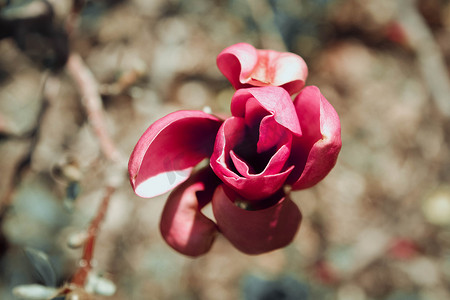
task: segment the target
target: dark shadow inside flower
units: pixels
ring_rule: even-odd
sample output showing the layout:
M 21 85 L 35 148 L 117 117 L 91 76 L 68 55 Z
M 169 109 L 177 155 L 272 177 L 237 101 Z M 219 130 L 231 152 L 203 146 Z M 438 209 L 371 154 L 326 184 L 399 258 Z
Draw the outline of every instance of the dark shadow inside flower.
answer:
M 250 174 L 258 174 L 262 172 L 265 168 L 270 159 L 277 150 L 275 146 L 261 153 L 258 153 L 257 148 L 257 144 L 259 137 L 259 131 L 257 127 L 255 128 L 250 128 L 246 127 L 246 133 L 242 141 L 232 149 L 233 153 L 246 163 L 248 170 Z M 242 175 L 245 176 L 245 175 L 237 169 L 235 163 L 233 166 L 236 171 Z
M 293 135 L 301 136 L 301 129 L 296 112 L 289 94 L 281 88 L 273 87 L 265 87 L 237 91 L 232 101 L 231 108 L 233 117 L 226 119 L 219 129 L 215 142 L 215 148 L 211 157 L 210 164 L 215 173 L 226 185 L 234 190 L 243 197 L 251 201 L 258 201 L 268 197 L 281 188 L 294 167 L 289 160 Z
M 244 131 L 245 132 L 240 141 L 230 150 L 228 162 L 231 170 L 244 177 L 264 173 L 270 169 L 271 173 L 276 173 L 287 170 L 290 166 L 286 164 L 286 157 L 290 147 L 292 139 L 292 135 L 282 126 L 275 121 L 273 115 L 266 112 L 267 115 L 263 116 L 260 120 L 256 121 L 252 124 L 246 124 Z

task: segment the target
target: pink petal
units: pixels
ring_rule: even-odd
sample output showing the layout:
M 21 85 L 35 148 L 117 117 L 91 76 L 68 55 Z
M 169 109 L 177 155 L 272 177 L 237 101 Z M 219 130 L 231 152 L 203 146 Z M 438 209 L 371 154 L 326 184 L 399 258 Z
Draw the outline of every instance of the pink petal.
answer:
M 233 174 L 235 175 L 229 177 L 217 172 L 218 171 L 214 170 L 216 174 L 227 186 L 231 188 L 238 193 L 243 197 L 251 201 L 255 201 L 256 202 L 262 199 L 266 198 L 270 196 L 280 189 L 281 189 L 292 170 L 293 170 L 294 166 L 292 166 L 281 172 L 274 174 L 261 174 L 251 175 L 248 177 L 244 177 Z
M 279 52 L 271 50 L 258 50 L 246 43 L 240 43 L 231 46 L 223 50 L 217 57 L 217 64 L 219 69 L 232 84 L 237 89 L 255 86 L 266 86 L 270 85 L 277 86 L 281 86 L 287 90 L 290 95 L 299 92 L 304 85 L 308 72 L 307 65 L 301 57 L 295 54 L 287 52 Z
M 265 86 L 269 84 L 275 86 L 282 86 L 291 95 L 298 93 L 303 87 L 308 74 L 307 66 L 304 60 L 299 56 L 295 54 L 286 52 L 279 52 L 271 50 L 257 50 L 258 56 L 258 62 L 254 69 L 250 79 L 248 83 L 255 86 Z
M 278 146 L 282 144 L 285 144 L 292 139 L 292 135 L 283 127 L 278 124 L 275 120 L 274 116 L 265 116 L 261 121 L 259 131 L 259 138 L 257 144 L 257 152 L 260 153 L 267 151 L 274 147 Z
M 249 174 L 249 167 L 239 158 L 234 153 L 234 159 L 231 155 L 233 149 L 244 137 L 244 129 L 245 125 L 243 118 L 231 117 L 225 121 L 219 129 L 216 139 L 215 148 L 210 160 L 211 167 L 216 175 L 226 184 L 246 199 L 257 200 L 265 198 L 271 195 L 281 188 L 292 170 L 293 166 L 289 168 L 285 165 L 288 159 L 290 150 L 290 139 L 286 139 L 286 145 L 282 146 L 278 150 L 272 157 L 263 171 L 258 174 Z M 235 172 L 233 166 L 239 172 L 244 172 L 240 174 Z M 234 160 L 236 165 L 232 164 Z
M 229 47 L 225 49 L 218 55 L 217 60 L 217 64 L 219 69 L 235 88 L 237 89 L 241 88 L 243 84 L 250 77 L 251 73 L 256 65 L 258 60 L 257 51 L 254 47 L 249 44 L 243 43 L 239 43 Z
M 286 166 L 287 161 L 290 154 L 290 152 L 291 144 L 289 140 L 289 143 L 282 145 L 273 156 L 272 156 L 263 172 L 262 171 L 260 175 L 265 176 L 272 174 L 277 174 L 281 172 Z M 290 169 L 288 167 L 286 171 Z
M 259 102 L 259 101 L 252 97 L 251 97 L 246 100 L 244 106 L 245 104 L 244 112 L 240 114 L 240 116 L 245 118 L 245 122 L 246 126 L 250 128 L 258 125 L 264 117 L 271 116 L 272 116 L 269 111 L 264 108 Z
M 247 112 L 248 106 L 247 102 L 251 101 L 255 102 L 265 109 L 268 113 L 272 114 L 277 122 L 284 127 L 288 129 L 293 133 L 300 136 L 302 133 L 301 128 L 292 99 L 286 91 L 279 87 L 269 87 L 241 89 L 234 94 L 231 103 L 231 112 L 233 116 L 240 117 L 247 119 L 247 115 L 252 111 Z M 254 103 L 251 107 L 255 107 Z
M 222 125 L 219 129 L 217 135 L 213 153 L 212 154 L 210 162 L 211 166 L 214 171 L 219 177 L 218 172 L 223 176 L 235 176 L 236 174 L 232 171 L 230 169 L 232 165 L 231 160 L 229 156 L 230 151 L 243 139 L 245 132 L 245 128 L 244 119 L 232 117 L 225 120 Z M 217 172 L 216 171 L 214 166 L 216 166 Z
M 245 177 L 249 178 L 257 176 L 264 176 L 272 174 L 276 174 L 280 172 L 286 164 L 288 158 L 291 150 L 292 136 L 289 131 L 288 131 L 277 123 L 272 115 L 268 115 L 263 118 L 260 123 L 259 136 L 257 144 L 257 153 L 260 154 L 275 148 L 277 149 L 267 163 L 266 167 L 262 171 L 258 173 L 232 150 L 229 151 L 231 159 L 239 174 Z
M 128 167 L 131 184 L 136 194 L 142 197 L 150 198 L 169 191 L 187 179 L 191 172 L 192 168 L 205 158 L 211 155 L 216 134 L 222 122 L 215 117 L 200 111 L 177 111 L 158 120 L 148 128 L 139 140 L 131 155 Z
M 247 164 L 244 160 L 234 153 L 234 151 L 230 151 L 230 156 L 234 165 L 239 173 L 244 177 L 249 178 L 254 178 L 276 174 L 280 172 L 286 164 L 287 159 L 290 153 L 290 144 L 288 145 L 282 145 L 272 157 L 271 157 L 264 170 L 258 174 L 256 174 L 252 167 Z
M 292 152 L 290 160 L 296 167 L 290 176 L 289 181 L 293 182 L 292 188 L 296 190 L 308 188 L 314 185 L 324 178 L 331 170 L 334 166 L 341 148 L 341 130 L 339 118 L 335 110 L 315 86 L 309 86 L 304 88 L 296 98 L 294 102 L 303 132 L 302 137 L 294 138 L 292 146 Z
M 300 225 L 302 217 L 298 207 L 286 196 L 278 194 L 271 199 L 266 199 L 275 204 L 267 208 L 252 211 L 243 209 L 233 204 L 239 197 L 230 191 L 225 192 L 224 187 L 219 185 L 216 190 L 213 197 L 213 212 L 221 233 L 238 249 L 243 252 L 249 254 L 260 254 L 284 247 L 292 241 Z
M 163 211 L 160 223 L 160 230 L 163 237 L 170 246 L 177 251 L 183 254 L 196 257 L 209 251 L 217 234 L 217 228 L 215 223 L 200 212 L 202 207 L 211 201 L 215 189 L 220 182 L 213 173 L 210 168 L 206 168 L 193 175 L 185 182 L 177 187 L 169 196 Z
M 230 152 L 230 156 L 232 160 L 233 164 L 236 168 L 238 173 L 246 177 L 248 177 L 250 173 L 254 173 L 255 172 L 253 168 L 249 165 L 242 159 L 238 156 L 236 154 L 232 149 Z

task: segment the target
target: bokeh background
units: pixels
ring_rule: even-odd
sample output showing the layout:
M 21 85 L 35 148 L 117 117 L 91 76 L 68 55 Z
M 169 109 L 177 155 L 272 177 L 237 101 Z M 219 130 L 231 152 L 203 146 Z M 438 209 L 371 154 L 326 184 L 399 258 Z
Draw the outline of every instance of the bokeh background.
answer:
M 449 69 L 450 63 L 450 2 L 446 0 L 395 1 L 389 0 L 121 0 L 72 1 L 68 0 L 0 0 L 0 299 L 13 299 L 12 290 L 17 285 L 46 282 L 36 271 L 36 261 L 28 258 L 23 249 L 30 247 L 47 254 L 55 273 L 58 287 L 68 282 L 78 266 L 83 250 L 67 247 L 90 224 L 110 182 L 121 183 L 112 195 L 106 218 L 100 229 L 95 250 L 95 271 L 115 284 L 116 292 L 110 297 L 97 295 L 92 299 L 275 300 L 279 299 L 396 300 L 450 300 L 450 103 Z M 228 45 L 245 41 L 257 47 L 297 53 L 305 59 L 309 68 L 308 85 L 317 85 L 341 118 L 343 146 L 337 165 L 325 180 L 313 188 L 291 194 L 303 213 L 302 225 L 293 243 L 284 249 L 257 256 L 248 256 L 238 252 L 220 235 L 207 255 L 194 259 L 179 255 L 163 242 L 158 229 L 159 219 L 167 194 L 148 200 L 135 197 L 126 178 L 125 163 L 139 137 L 152 122 L 174 110 L 211 108 L 215 114 L 227 114 L 233 90 L 214 64 L 216 55 Z M 80 96 L 80 91 L 64 62 L 73 52 L 81 56 L 99 84 L 106 121 L 106 130 L 123 156 L 118 164 L 105 158 Z

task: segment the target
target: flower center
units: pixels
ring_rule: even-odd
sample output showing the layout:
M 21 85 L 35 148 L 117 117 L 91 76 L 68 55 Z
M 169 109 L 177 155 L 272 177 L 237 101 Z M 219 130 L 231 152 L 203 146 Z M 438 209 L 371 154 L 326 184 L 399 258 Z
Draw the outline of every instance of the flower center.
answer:
M 260 121 L 254 126 L 245 126 L 245 133 L 244 137 L 239 144 L 236 145 L 233 150 L 236 155 L 246 162 L 249 168 L 249 174 L 258 174 L 262 172 L 266 167 L 271 158 L 277 150 L 276 145 L 267 150 L 258 153 L 257 145 L 260 137 Z

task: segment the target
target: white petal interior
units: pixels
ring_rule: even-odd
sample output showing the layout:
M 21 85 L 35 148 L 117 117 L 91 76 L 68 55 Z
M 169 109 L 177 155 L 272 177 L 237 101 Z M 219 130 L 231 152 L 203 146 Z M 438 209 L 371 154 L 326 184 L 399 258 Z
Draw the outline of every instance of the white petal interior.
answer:
M 141 183 L 136 187 L 135 192 L 138 196 L 146 198 L 156 197 L 154 196 L 160 195 L 174 188 L 186 180 L 190 176 L 192 169 L 192 167 L 182 170 L 176 170 L 159 174 L 153 177 L 147 179 Z

